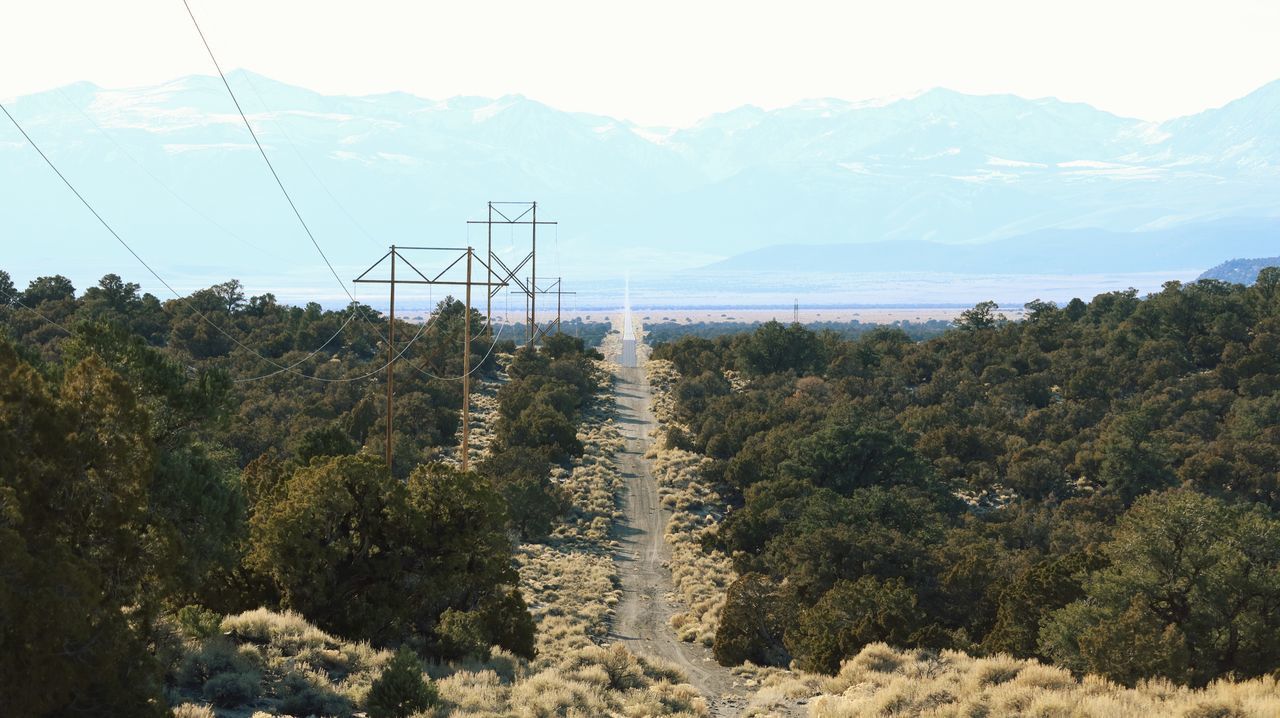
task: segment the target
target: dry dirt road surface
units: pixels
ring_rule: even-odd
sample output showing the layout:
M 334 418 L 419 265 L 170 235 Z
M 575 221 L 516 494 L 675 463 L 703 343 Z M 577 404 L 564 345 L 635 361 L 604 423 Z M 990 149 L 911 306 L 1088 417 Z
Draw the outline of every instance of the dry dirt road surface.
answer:
M 613 627 L 614 638 L 623 641 L 636 654 L 659 657 L 676 664 L 687 674 L 690 683 L 706 697 L 713 716 L 736 716 L 747 706 L 746 690 L 729 670 L 717 664 L 706 648 L 680 641 L 667 623 L 675 611 L 672 578 L 667 564 L 670 552 L 663 535 L 667 519 L 666 512 L 659 503 L 656 483 L 645 455 L 655 423 L 651 410 L 651 393 L 643 368 L 621 368 L 617 370 L 615 386 L 619 424 L 626 446 L 617 457 L 626 488 L 623 500 L 624 520 L 616 524 L 616 534 L 620 547 L 615 557 L 621 577 L 623 597 L 618 607 Z

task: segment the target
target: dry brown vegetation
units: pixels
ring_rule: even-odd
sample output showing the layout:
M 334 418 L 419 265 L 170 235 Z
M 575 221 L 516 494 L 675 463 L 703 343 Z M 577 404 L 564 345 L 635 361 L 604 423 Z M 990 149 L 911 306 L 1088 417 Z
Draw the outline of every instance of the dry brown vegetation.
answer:
M 608 547 L 613 523 L 621 514 L 617 498 L 623 487 L 622 478 L 614 463 L 614 454 L 623 447 L 623 441 L 612 417 L 604 407 L 598 406 L 591 409 L 578 433 L 578 438 L 584 445 L 583 456 L 573 462 L 572 470 L 553 469 L 553 477 L 569 494 L 572 506 L 570 513 L 553 531 L 552 544 L 583 542 L 600 549 Z
M 611 558 L 613 521 L 619 516 L 618 495 L 623 485 L 613 457 L 623 444 L 607 401 L 598 401 L 585 412 L 578 434 L 585 453 L 568 470 L 556 468 L 554 476 L 570 496 L 572 508 L 546 543 L 524 544 L 517 551 L 523 593 L 538 626 L 537 641 L 538 657 L 529 663 L 498 652 L 488 664 L 458 664 L 433 670 L 443 703 L 437 715 L 462 716 L 511 716 L 517 718 L 620 716 L 706 716 L 706 703 L 677 669 L 661 661 L 636 656 L 619 644 L 607 645 L 610 619 L 621 595 L 616 567 Z M 496 407 L 480 404 L 473 417 L 473 437 L 494 419 Z M 609 364 L 598 362 L 596 375 L 605 396 L 613 378 Z
M 242 715 L 248 709 L 267 715 L 346 715 L 363 702 L 368 690 L 392 654 L 372 649 L 367 643 L 346 642 L 317 629 L 295 613 L 259 609 L 211 621 L 209 635 L 196 636 L 175 627 L 171 636 L 180 655 L 174 672 L 170 698 L 179 706 L 174 713 L 181 718 L 203 718 L 214 715 L 212 706 L 233 711 L 226 714 Z
M 701 545 L 702 535 L 714 530 L 723 513 L 723 500 L 713 488 L 701 479 L 700 469 L 705 459 L 697 454 L 668 446 L 666 435 L 676 424 L 670 392 L 678 374 L 669 361 L 649 360 L 645 366 L 654 397 L 653 408 L 659 426 L 649 456 L 654 461 L 653 470 L 662 504 L 672 512 L 664 535 L 672 551 L 670 565 L 674 584 L 685 609 L 672 617 L 671 626 L 682 640 L 711 646 L 717 628 L 726 590 L 735 576 L 729 559 L 720 552 L 704 552 Z
M 513 358 L 511 354 L 497 354 L 495 358 L 499 368 L 495 378 L 491 380 L 478 379 L 472 383 L 470 401 L 470 415 L 471 413 L 468 459 L 473 465 L 485 456 L 496 436 L 495 425 L 498 414 L 498 391 L 508 379 L 506 371 Z M 463 426 L 459 425 L 454 445 L 440 451 L 440 458 L 447 464 L 455 466 L 460 465 L 460 452 Z
M 1188 718 L 1280 716 L 1280 686 L 1275 678 L 1262 678 L 1239 683 L 1217 682 L 1199 691 L 1156 679 L 1129 689 L 1093 675 L 1078 681 L 1066 670 L 1032 661 L 999 656 L 978 659 L 959 652 L 899 651 L 882 644 L 871 644 L 843 665 L 837 676 L 822 681 L 822 695 L 813 700 L 810 715 L 816 718 L 852 718 L 866 716 L 920 716 L 924 717 L 1001 716 L 1106 718 L 1136 716 L 1168 716 Z

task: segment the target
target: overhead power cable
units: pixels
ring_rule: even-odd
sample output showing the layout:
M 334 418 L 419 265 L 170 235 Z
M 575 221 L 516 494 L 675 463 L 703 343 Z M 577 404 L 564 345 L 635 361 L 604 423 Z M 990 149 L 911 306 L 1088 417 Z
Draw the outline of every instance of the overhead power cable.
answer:
M 197 20 L 188 0 L 182 0 L 185 7 L 209 56 L 236 108 L 244 124 L 248 130 L 260 154 L 270 171 L 276 183 L 303 229 L 335 279 L 351 301 L 355 303 L 355 298 L 348 289 L 320 245 L 285 186 L 241 106 L 240 102 L 232 89 Z
M 250 353 L 279 370 L 259 378 L 284 372 L 288 372 L 304 378 L 322 381 L 335 381 L 309 375 L 295 370 L 300 362 L 289 365 L 282 364 L 263 355 L 238 339 L 197 309 L 165 280 L 156 270 L 151 267 L 93 206 L 68 179 L 1 102 L 0 109 L 55 174 L 111 235 L 162 285 L 201 320 L 240 348 Z M 324 345 L 310 353 L 303 361 L 312 357 L 337 336 L 336 332 Z M 351 316 L 363 315 L 356 306 L 351 306 Z M 401 355 L 412 345 L 412 341 L 401 351 Z M 72 332 L 58 324 L 65 331 Z
M 268 112 L 281 135 L 293 150 L 299 161 L 334 204 L 371 245 L 377 245 L 377 241 L 364 227 L 330 189 L 307 160 L 284 126 L 275 115 L 278 114 L 266 102 L 249 75 L 245 74 L 243 79 L 258 100 L 260 105 Z
M 0 109 L 59 178 L 112 236 L 159 282 L 200 319 L 238 346 L 280 369 L 284 369 L 284 366 L 262 355 L 236 338 L 193 306 L 180 294 L 143 259 L 103 217 L 58 168 L 4 105 L 0 103 Z
M 0 293 L 9 303 L 14 304 L 34 314 L 41 319 L 71 336 L 75 334 L 60 323 L 46 316 L 37 310 L 21 302 L 16 296 L 0 291 Z
M 197 309 L 175 289 L 148 263 L 133 248 L 97 210 L 70 181 L 4 105 L 0 102 L 0 109 L 45 163 L 117 242 L 122 246 L 163 286 L 180 302 L 202 321 L 229 340 L 237 347 L 252 354 L 259 359 L 275 367 L 276 371 L 235 381 L 242 382 L 255 381 L 287 372 L 303 378 L 330 383 L 356 381 L 369 377 L 386 368 L 386 365 L 358 377 L 335 379 L 314 376 L 298 371 L 296 367 L 313 357 L 332 342 L 350 323 L 357 314 L 367 321 L 353 296 L 348 318 L 338 330 L 323 344 L 298 361 L 288 365 L 277 362 L 263 355 L 241 341 Z M 433 321 L 424 322 L 414 337 L 388 364 L 392 363 L 404 355 Z M 36 310 L 23 304 L 15 297 L 6 295 L 12 301 L 66 332 L 72 334 L 70 330 L 45 316 Z M 410 363 L 416 371 L 432 378 L 447 380 L 458 380 L 464 377 L 436 377 Z M 485 358 L 491 354 L 497 340 L 496 336 Z M 483 359 L 471 373 L 483 365 Z M 343 284 L 344 292 L 351 296 Z
M 273 178 L 307 236 L 344 292 L 352 302 L 356 302 L 354 295 L 349 291 L 319 243 L 284 184 L 250 122 L 217 59 L 194 13 L 188 0 L 183 0 L 184 6 L 221 80 Z M 382 341 L 386 339 L 372 322 L 361 315 Z M 416 371 L 426 373 L 411 364 Z
M 356 302 L 354 295 L 349 291 L 322 248 L 300 211 L 266 152 L 259 138 L 229 82 L 198 21 L 188 0 L 181 0 L 215 68 L 237 111 L 277 185 L 307 236 L 344 292 L 352 302 Z M 465 375 L 454 378 L 436 377 L 424 371 L 411 363 L 412 367 L 420 373 L 437 379 L 458 380 L 470 375 L 474 370 Z M 374 327 L 376 333 L 384 340 L 379 331 Z M 404 353 L 403 349 L 396 358 Z M 372 323 L 365 318 L 372 328 Z
M 422 335 L 428 326 L 434 321 L 434 317 L 430 321 L 424 322 L 414 336 L 393 358 L 377 368 L 354 377 L 328 378 L 309 375 L 302 375 L 309 379 L 329 383 L 344 383 L 364 380 L 372 377 L 386 370 L 388 366 L 399 360 Z M 278 371 L 268 374 L 243 380 L 241 382 L 255 381 L 283 373 Z

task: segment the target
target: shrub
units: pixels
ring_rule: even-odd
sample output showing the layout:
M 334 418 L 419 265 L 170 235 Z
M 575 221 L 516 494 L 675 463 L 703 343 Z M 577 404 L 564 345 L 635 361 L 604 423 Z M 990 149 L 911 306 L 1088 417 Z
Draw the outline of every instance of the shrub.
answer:
M 205 682 L 203 690 L 204 697 L 219 707 L 234 707 L 247 704 L 257 697 L 259 692 L 260 678 L 257 673 L 240 673 L 228 672 L 215 675 Z
M 369 718 L 406 718 L 412 714 L 426 709 L 435 704 L 438 698 L 436 689 L 425 679 L 420 661 L 415 653 L 407 647 L 401 647 L 371 687 L 366 702 Z
M 271 496 L 253 518 L 250 563 L 274 581 L 286 606 L 302 612 L 324 629 L 348 637 L 389 644 L 413 635 L 429 638 L 445 610 L 469 611 L 516 580 L 505 530 L 507 519 L 503 500 L 488 480 L 476 473 L 462 473 L 444 466 L 418 467 L 405 482 L 389 476 L 384 463 L 364 455 L 316 461 L 296 471 L 282 490 Z M 523 610 L 522 604 L 507 600 L 496 603 L 497 609 Z M 502 643 L 505 637 L 490 635 L 485 640 Z M 519 615 L 504 620 L 519 623 Z
M 801 613 L 795 626 L 786 632 L 785 641 L 803 670 L 826 673 L 835 673 L 843 659 L 856 653 L 865 645 L 880 641 L 892 644 L 906 644 L 921 626 L 923 618 L 918 608 L 916 595 L 900 577 L 883 582 L 865 575 L 856 582 L 840 580 L 812 607 Z
M 786 620 L 790 607 L 784 600 L 774 583 L 761 574 L 749 573 L 738 578 L 728 589 L 713 647 L 713 654 L 721 665 L 738 665 L 747 661 L 760 665 L 785 665 L 789 658 L 782 641 L 786 628 Z
M 280 688 L 282 695 L 276 707 L 280 713 L 296 716 L 323 716 L 346 715 L 352 710 L 351 701 L 337 693 L 329 683 L 326 676 L 308 671 L 297 671 L 286 674 Z
M 198 640 L 206 639 L 219 632 L 221 624 L 221 616 L 214 612 L 198 606 L 186 606 L 178 610 L 176 618 L 179 629 L 186 637 Z
M 489 660 L 491 644 L 485 630 L 483 619 L 477 612 L 448 609 L 442 614 L 435 631 L 439 641 L 441 654 L 445 657 L 452 658 L 474 657 L 482 661 Z

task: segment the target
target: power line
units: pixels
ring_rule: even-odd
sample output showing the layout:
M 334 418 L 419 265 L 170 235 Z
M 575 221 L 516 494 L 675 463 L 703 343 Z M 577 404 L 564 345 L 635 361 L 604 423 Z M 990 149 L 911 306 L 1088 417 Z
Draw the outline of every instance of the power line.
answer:
M 188 0 L 182 1 L 208 54 L 239 114 L 276 183 L 311 242 L 324 261 L 329 270 L 344 292 L 352 302 L 356 302 L 354 297 L 338 274 L 309 227 L 288 191 L 260 141 L 219 63 L 205 35 L 196 18 Z M 386 340 L 368 318 L 362 316 L 365 320 L 375 331 L 379 338 Z M 417 367 L 411 363 L 411 367 L 425 375 L 431 376 Z M 348 212 L 348 216 L 362 232 L 364 231 Z M 320 182 L 321 186 L 328 194 L 328 189 Z
M 196 316 L 238 347 L 275 367 L 277 371 L 254 377 L 237 380 L 241 382 L 254 381 L 287 372 L 303 378 L 325 382 L 357 381 L 377 373 L 385 366 L 359 377 L 340 379 L 330 379 L 306 374 L 296 370 L 297 366 L 311 358 L 335 339 L 357 314 L 369 321 L 359 310 L 358 302 L 353 299 L 348 320 L 325 343 L 298 362 L 288 365 L 281 364 L 263 355 L 238 339 L 197 309 L 148 264 L 81 193 L 53 162 L 4 105 L 0 102 L 0 109 L 47 165 L 108 232 L 162 285 Z M 417 340 L 431 321 L 424 323 L 415 336 L 391 361 L 398 360 Z M 71 331 L 11 297 L 14 301 L 70 334 Z M 431 378 L 454 380 L 469 376 L 473 371 L 456 378 L 435 377 L 411 364 L 414 369 Z
M 281 179 L 242 108 L 206 38 L 187 0 L 182 0 L 200 38 L 238 112 L 255 143 L 264 161 L 267 165 L 276 183 L 311 242 L 324 261 L 331 273 L 353 303 L 355 300 L 313 234 Z
M 246 72 L 243 76 L 245 81 L 261 105 L 271 116 L 273 122 L 302 164 L 320 187 L 359 232 L 371 243 L 377 243 L 372 236 L 329 188 L 306 159 L 283 125 L 275 116 L 275 111 L 267 104 L 250 77 Z
M 74 332 L 68 329 L 63 325 L 56 321 L 51 319 L 32 307 L 23 304 L 16 296 L 0 291 L 9 302 L 18 306 L 31 312 L 48 323 L 68 334 L 74 336 Z
M 359 310 L 357 306 L 352 306 L 349 311 L 347 319 L 342 324 L 324 343 L 298 361 L 274 371 L 258 376 L 233 380 L 233 383 L 244 383 L 256 381 L 290 371 L 309 360 L 335 340 L 346 328 L 355 317 Z M 321 378 L 307 375 L 300 375 L 308 378 L 322 380 Z
M 385 370 L 389 366 L 400 359 L 408 350 L 422 335 L 426 328 L 434 321 L 434 317 L 431 321 L 425 322 L 411 340 L 397 353 L 388 362 L 377 368 L 355 377 L 329 378 L 299 374 L 305 378 L 328 383 L 344 383 L 365 380 Z M 282 372 L 275 372 L 271 374 L 253 378 L 245 381 L 252 381 L 268 377 Z
M 263 355 L 238 339 L 197 309 L 184 297 L 180 294 L 139 255 L 78 190 L 53 162 L 2 103 L 0 109 L 50 168 L 108 232 L 163 286 L 200 319 L 242 349 L 275 367 L 278 371 L 247 379 L 252 381 L 284 372 L 288 372 L 307 379 L 330 382 L 338 381 L 310 375 L 295 370 L 302 361 L 289 365 L 281 364 Z M 308 354 L 304 361 L 312 357 L 336 338 L 337 332 L 324 345 Z M 354 302 L 351 310 L 352 316 L 363 315 L 359 310 L 358 303 Z M 412 341 L 400 352 L 400 356 L 412 345 Z M 350 317 L 343 327 L 349 325 Z
M 149 273 L 203 321 L 241 348 L 280 369 L 284 369 L 284 366 L 264 356 L 241 342 L 193 306 L 183 297 L 141 257 L 101 215 L 58 168 L 4 105 L 0 103 L 0 109 L 59 178 L 94 216 L 98 221 Z
M 271 172 L 273 178 L 309 239 L 344 292 L 352 302 L 356 303 L 355 298 L 348 289 L 315 237 L 288 191 L 260 141 L 219 63 L 188 1 L 183 0 L 184 6 L 218 74 L 261 156 Z M 368 318 L 361 315 L 380 338 L 386 340 Z M 411 364 L 415 370 L 422 371 Z

